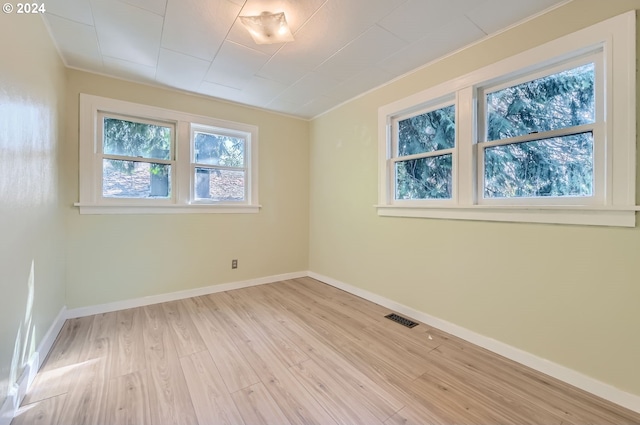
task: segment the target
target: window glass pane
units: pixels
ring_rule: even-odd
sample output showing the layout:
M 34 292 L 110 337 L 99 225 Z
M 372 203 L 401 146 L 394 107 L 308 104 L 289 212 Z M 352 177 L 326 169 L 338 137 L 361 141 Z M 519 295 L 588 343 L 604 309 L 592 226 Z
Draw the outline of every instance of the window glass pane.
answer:
M 245 175 L 244 171 L 227 170 L 204 168 L 195 168 L 195 199 L 202 199 L 218 201 L 244 201 L 245 197 Z
M 447 107 L 432 111 L 410 118 L 399 121 L 398 150 L 398 156 L 404 156 L 452 148 L 455 146 L 455 106 L 453 105 Z
M 395 171 L 396 181 L 396 199 L 400 200 L 415 199 L 446 199 L 451 198 L 452 188 L 452 154 L 438 156 L 397 162 Z
M 200 132 L 195 132 L 194 140 L 195 162 L 200 164 L 215 165 L 231 167 L 244 167 L 245 140 L 246 139 Z
M 103 150 L 104 154 L 169 160 L 171 155 L 170 151 L 171 147 L 171 127 L 135 122 L 119 119 L 105 117 L 103 124 Z
M 593 134 L 590 132 L 574 135 L 485 148 L 484 189 L 484 198 L 490 198 L 584 196 L 591 196 L 593 192 Z
M 166 164 L 154 164 L 142 162 L 127 161 L 103 159 L 103 185 L 102 196 L 110 198 L 168 198 L 171 194 L 171 166 Z
M 595 97 L 594 93 L 595 79 L 594 63 L 589 64 L 490 93 L 486 96 L 487 108 L 487 140 L 499 140 L 534 133 L 593 123 L 595 118 Z

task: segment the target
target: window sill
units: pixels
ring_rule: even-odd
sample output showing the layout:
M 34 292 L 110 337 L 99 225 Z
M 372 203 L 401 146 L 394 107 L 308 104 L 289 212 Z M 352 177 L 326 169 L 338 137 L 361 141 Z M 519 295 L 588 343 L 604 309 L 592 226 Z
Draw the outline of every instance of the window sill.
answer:
M 636 211 L 640 211 L 640 206 L 619 207 L 549 206 L 486 206 L 482 205 L 449 207 L 430 207 L 376 205 L 378 216 L 426 218 L 461 220 L 493 221 L 581 225 L 626 227 L 636 227 Z
M 120 214 L 199 214 L 224 213 L 231 214 L 258 213 L 261 207 L 260 205 L 213 205 L 209 204 L 187 205 L 117 205 L 119 204 L 106 205 L 86 204 L 76 203 L 73 205 L 79 208 L 80 214 L 97 215 Z

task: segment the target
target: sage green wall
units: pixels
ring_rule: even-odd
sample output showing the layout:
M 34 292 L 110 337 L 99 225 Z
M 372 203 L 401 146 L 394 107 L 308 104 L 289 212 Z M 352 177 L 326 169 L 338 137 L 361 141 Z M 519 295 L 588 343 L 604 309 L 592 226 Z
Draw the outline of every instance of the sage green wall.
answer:
M 63 124 L 65 71 L 41 18 L 37 15 L 3 14 L 0 19 L 0 156 L 0 406 L 5 400 L 9 391 L 15 384 L 27 362 L 64 305 L 65 222 L 59 199 L 59 149 L 63 135 Z
M 576 0 L 562 7 L 431 65 L 313 120 L 311 125 L 310 230 L 310 270 L 383 296 L 570 368 L 631 393 L 640 395 L 640 260 L 640 229 L 503 223 L 379 217 L 374 207 L 377 201 L 377 112 L 379 107 L 545 42 L 630 10 L 640 8 L 640 1 Z
M 309 163 L 308 122 L 280 115 L 191 95 L 127 82 L 69 69 L 67 95 L 69 140 L 65 147 L 65 181 L 70 190 L 66 199 L 68 231 L 67 304 L 69 308 L 96 305 L 116 301 L 280 274 L 308 270 L 308 167 Z M 80 215 L 78 209 L 71 205 L 78 200 L 78 101 L 80 92 L 255 125 L 259 127 L 259 192 L 262 209 L 258 214 L 180 214 L 158 215 Z M 231 270 L 231 259 L 239 259 L 239 269 Z

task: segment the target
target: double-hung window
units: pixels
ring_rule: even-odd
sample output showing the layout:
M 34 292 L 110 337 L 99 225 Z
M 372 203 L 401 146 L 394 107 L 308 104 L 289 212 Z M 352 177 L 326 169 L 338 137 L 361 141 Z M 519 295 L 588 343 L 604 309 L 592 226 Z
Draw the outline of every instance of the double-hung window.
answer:
M 604 140 L 604 115 L 602 73 L 602 52 L 598 51 L 586 58 L 566 63 L 494 86 L 483 87 L 479 92 L 478 149 L 478 198 L 480 204 L 570 204 L 593 205 L 602 202 L 605 191 L 603 175 L 605 143 L 593 143 Z
M 97 214 L 130 213 L 232 213 L 255 212 L 259 210 L 257 188 L 257 128 L 254 126 L 94 96 L 81 94 L 80 103 L 80 201 L 77 205 L 82 213 Z
M 248 175 L 246 148 L 247 138 L 246 133 L 215 127 L 192 124 L 191 129 L 191 136 L 193 159 L 191 172 L 193 177 L 193 200 L 197 202 L 220 201 L 243 202 L 248 196 L 246 183 Z
M 379 215 L 480 220 L 626 226 L 635 226 L 635 168 L 635 14 L 630 12 L 382 107 L 379 111 Z
M 97 137 L 98 162 L 103 175 L 99 182 L 102 198 L 132 200 L 137 199 L 170 200 L 172 196 L 172 174 L 175 169 L 175 123 L 154 121 L 99 112 L 98 116 Z
M 447 103 L 433 106 L 423 111 L 393 118 L 393 135 L 395 139 L 393 146 L 395 153 L 392 158 L 394 174 L 395 200 L 447 200 L 452 198 L 453 190 L 453 164 L 455 152 L 455 105 Z

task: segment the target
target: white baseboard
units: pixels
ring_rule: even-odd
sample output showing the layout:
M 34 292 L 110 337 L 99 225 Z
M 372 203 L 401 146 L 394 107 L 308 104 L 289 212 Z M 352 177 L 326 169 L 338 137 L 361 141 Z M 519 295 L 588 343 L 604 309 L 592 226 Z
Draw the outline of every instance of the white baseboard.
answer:
M 32 383 L 42 363 L 49 353 L 66 319 L 66 307 L 63 306 L 39 344 L 36 350 L 30 357 L 26 365 L 22 374 L 9 393 L 5 401 L 0 409 L 0 425 L 9 425 L 16 413 L 20 405 Z
M 67 310 L 63 307 L 40 343 L 37 350 L 30 358 L 23 373 L 17 383 L 10 390 L 6 399 L 0 408 L 0 425 L 9 425 L 16 413 L 35 377 L 42 363 L 46 358 L 63 326 L 66 319 L 81 317 L 126 309 L 182 299 L 265 284 L 308 276 L 307 272 L 303 271 L 222 284 L 133 299 L 98 305 Z
M 290 273 L 169 293 L 68 310 L 63 307 L 40 343 L 37 350 L 31 357 L 22 375 L 0 409 L 0 425 L 9 425 L 43 361 L 49 352 L 66 319 L 104 313 L 232 290 L 308 276 L 335 287 L 430 325 L 560 380 L 636 412 L 640 413 L 640 396 L 626 392 L 573 370 L 519 349 L 404 305 L 374 293 L 314 272 L 295 272 Z
M 9 425 L 13 419 L 19 405 L 19 403 L 17 400 L 17 384 L 13 388 L 9 388 L 8 394 L 4 402 L 0 408 L 0 425 Z
M 308 276 L 307 272 L 303 271 L 265 277 L 235 282 L 221 284 L 168 293 L 138 298 L 91 306 L 72 309 L 67 311 L 67 318 L 75 318 L 139 307 L 183 299 L 249 287 Z
M 451 334 L 536 370 L 638 413 L 640 413 L 640 396 L 626 392 L 576 371 L 496 340 L 477 333 L 465 328 L 430 315 L 363 289 L 314 272 L 309 272 L 308 276 L 345 291 L 385 307 Z

